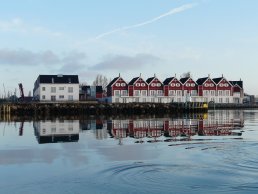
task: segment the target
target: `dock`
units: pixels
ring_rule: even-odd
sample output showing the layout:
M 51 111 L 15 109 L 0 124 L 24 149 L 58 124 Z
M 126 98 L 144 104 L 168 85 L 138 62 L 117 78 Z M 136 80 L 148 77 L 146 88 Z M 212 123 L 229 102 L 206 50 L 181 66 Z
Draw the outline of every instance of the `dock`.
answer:
M 128 115 L 139 114 L 163 114 L 191 112 L 208 112 L 208 107 L 207 103 L 196 103 L 192 102 L 186 103 L 133 103 L 109 103 L 87 102 L 32 102 L 30 103 L 6 103 L 0 104 L 0 114 L 5 115 L 15 115 L 19 116 L 30 115 L 78 115 L 82 114 L 89 115 L 113 115 L 124 114 Z

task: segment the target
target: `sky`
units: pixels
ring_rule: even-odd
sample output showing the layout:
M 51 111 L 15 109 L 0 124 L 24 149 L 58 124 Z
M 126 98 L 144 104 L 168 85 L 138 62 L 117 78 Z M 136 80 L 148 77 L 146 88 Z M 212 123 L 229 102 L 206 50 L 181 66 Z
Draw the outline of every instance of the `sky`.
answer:
M 252 0 L 122 0 L 43 0 L 0 0 L 0 97 L 7 91 L 14 93 L 18 88 L 18 83 L 22 83 L 26 95 L 33 90 L 35 80 L 41 74 L 77 74 L 81 83 L 91 84 L 98 73 L 111 79 L 120 75 L 127 81 L 140 75 L 145 79 L 156 75 L 162 82 L 165 78 L 177 75 L 178 78 L 186 72 L 190 72 L 195 80 L 209 75 L 213 78 L 224 76 L 228 80 L 243 80 L 245 93 L 258 95 L 258 73 L 258 0 Z

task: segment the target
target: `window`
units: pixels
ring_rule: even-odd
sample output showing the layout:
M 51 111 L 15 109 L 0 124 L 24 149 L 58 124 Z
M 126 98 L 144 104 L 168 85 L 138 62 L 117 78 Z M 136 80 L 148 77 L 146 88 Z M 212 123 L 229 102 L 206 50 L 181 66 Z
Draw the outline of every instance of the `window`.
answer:
M 158 96 L 163 96 L 163 91 L 162 90 L 158 90 L 157 92 Z
M 143 102 L 146 102 L 146 98 L 143 98 Z
M 136 83 L 135 86 L 138 87 L 142 84 L 139 83 Z
M 64 87 L 59 87 L 59 90 L 64 90 Z
M 181 96 L 182 94 L 180 90 L 177 91 L 177 96 Z
M 145 85 L 145 83 L 141 83 L 141 86 L 144 87 Z
M 72 101 L 73 100 L 73 96 L 72 95 L 68 95 L 68 100 Z
M 157 85 L 154 83 L 152 83 L 151 86 L 154 87 Z
M 193 83 L 190 85 L 193 87 L 195 87 L 195 84 Z
M 72 93 L 73 91 L 73 87 L 68 87 L 68 93 Z
M 116 83 L 116 86 L 119 87 L 120 85 L 120 83 Z
M 45 100 L 45 95 L 42 95 L 42 100 Z
M 221 98 L 219 98 L 219 103 L 222 103 L 223 101 L 223 99 Z
M 51 93 L 56 93 L 56 87 L 51 87 Z
M 191 95 L 193 96 L 197 96 L 197 91 L 195 90 L 191 90 Z
M 115 96 L 120 96 L 120 91 L 119 90 L 115 90 L 114 92 Z
M 226 96 L 230 96 L 230 91 L 228 90 L 226 90 L 225 93 Z
M 44 87 L 42 87 L 42 91 L 45 91 L 46 88 Z
M 123 87 L 127 85 L 125 83 L 121 83 L 122 88 Z
M 215 96 L 215 91 L 213 90 L 210 91 L 211 95 L 211 96 Z
M 115 102 L 118 103 L 119 103 L 119 98 L 115 98 Z
M 151 102 L 155 102 L 155 98 L 151 98 Z
M 180 87 L 180 84 L 178 83 L 177 82 L 176 87 Z
M 138 90 L 134 90 L 134 96 L 140 96 L 140 91 Z
M 210 87 L 213 87 L 215 85 L 212 83 L 211 82 Z
M 142 96 L 147 96 L 147 91 L 145 90 L 142 91 Z
M 51 130 L 52 133 L 55 133 L 56 132 L 56 128 L 52 127 Z
M 127 90 L 122 90 L 122 96 L 127 96 L 128 94 Z
M 150 90 L 150 96 L 155 96 L 155 90 Z
M 229 103 L 229 98 L 226 98 L 226 103 Z
M 175 87 L 175 83 L 172 83 L 171 86 L 174 87 Z
M 56 101 L 56 96 L 51 96 L 51 101 Z
M 157 83 L 157 86 L 160 87 L 161 85 L 161 83 Z
M 176 94 L 177 93 L 173 90 L 169 90 L 169 96 L 175 96 Z
M 64 99 L 64 95 L 59 95 L 59 99 Z

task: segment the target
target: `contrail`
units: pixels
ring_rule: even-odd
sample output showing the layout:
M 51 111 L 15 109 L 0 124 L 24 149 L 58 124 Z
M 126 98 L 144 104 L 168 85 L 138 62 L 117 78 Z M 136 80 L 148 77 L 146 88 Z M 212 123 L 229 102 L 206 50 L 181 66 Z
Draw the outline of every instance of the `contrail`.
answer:
M 114 30 L 103 33 L 95 37 L 95 40 L 100 39 L 108 35 L 110 35 L 120 31 L 124 31 L 127 30 L 144 26 L 155 22 L 163 18 L 174 14 L 179 13 L 192 8 L 197 4 L 186 4 L 176 8 L 174 8 L 169 11 L 154 18 L 140 23 L 128 26 L 125 26 L 120 28 L 114 29 Z

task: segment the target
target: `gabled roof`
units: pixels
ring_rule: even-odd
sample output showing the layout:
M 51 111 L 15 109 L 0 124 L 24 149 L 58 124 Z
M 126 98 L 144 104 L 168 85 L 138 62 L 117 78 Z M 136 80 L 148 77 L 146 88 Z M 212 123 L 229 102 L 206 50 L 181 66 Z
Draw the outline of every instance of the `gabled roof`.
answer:
M 38 79 L 39 83 L 48 83 L 59 84 L 70 83 L 75 84 L 79 84 L 79 80 L 78 75 L 63 75 L 59 74 L 61 75 L 39 75 Z
M 164 85 L 168 85 L 175 77 L 169 77 L 171 78 L 166 78 L 163 82 Z
M 205 83 L 206 81 L 209 77 L 203 77 L 205 78 L 200 78 L 195 82 L 199 85 L 203 85 L 204 81 Z
M 115 77 L 107 86 L 107 87 L 111 87 L 120 77 Z
M 155 79 L 156 79 L 160 82 L 162 83 L 158 78 L 154 76 L 154 77 L 149 78 L 146 80 L 147 84 L 149 84 Z
M 218 78 L 211 79 L 217 84 L 223 79 L 225 78 L 223 77 L 220 77 Z
M 136 77 L 134 78 L 130 81 L 128 85 L 132 85 L 141 77 Z
M 187 80 L 191 78 L 189 77 L 184 77 L 186 78 L 181 78 L 180 81 L 182 84 L 185 84 L 185 82 L 189 81 Z
M 233 86 L 237 85 L 241 88 L 243 88 L 243 81 L 229 81 Z
M 155 78 L 156 77 L 151 77 L 146 80 L 146 81 L 148 84 L 154 80 Z

